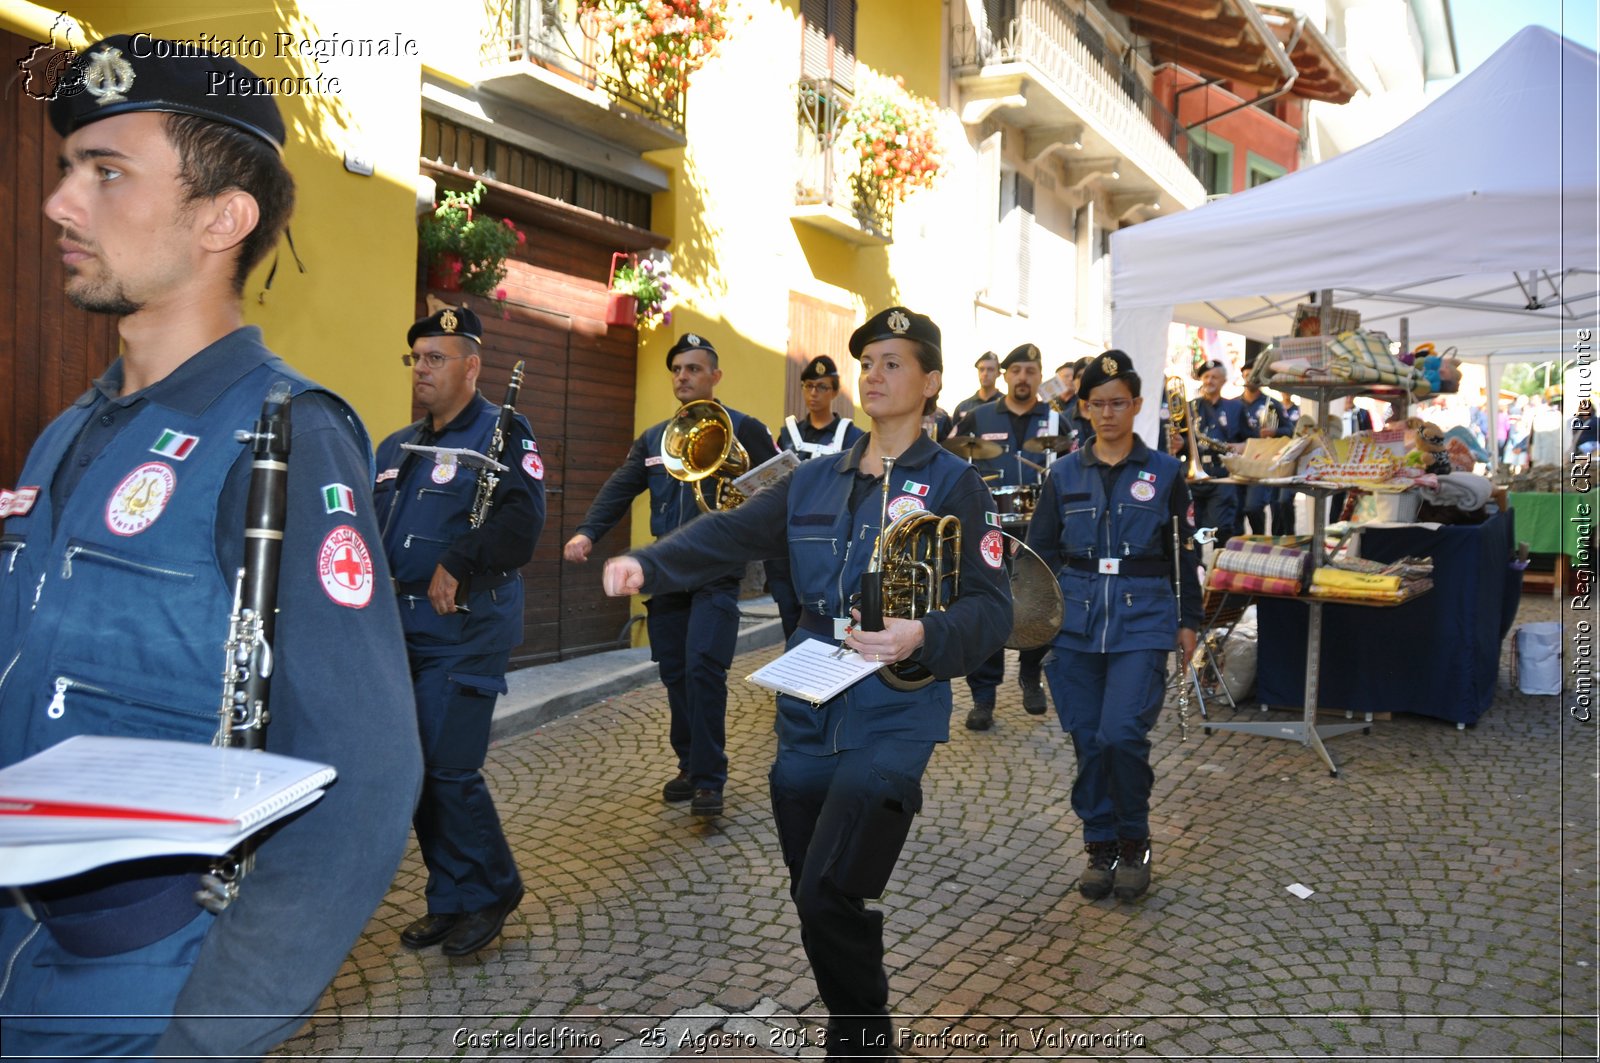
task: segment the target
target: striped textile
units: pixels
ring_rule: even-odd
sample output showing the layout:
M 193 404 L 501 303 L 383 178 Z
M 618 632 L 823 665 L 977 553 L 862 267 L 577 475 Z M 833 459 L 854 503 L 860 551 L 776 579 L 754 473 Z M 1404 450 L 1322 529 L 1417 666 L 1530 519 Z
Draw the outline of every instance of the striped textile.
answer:
M 1294 581 L 1297 586 L 1304 577 L 1309 555 L 1306 551 L 1265 543 L 1240 542 L 1237 538 L 1229 541 L 1227 548 L 1215 554 L 1215 567 L 1227 571 Z
M 1209 575 L 1207 586 L 1208 590 L 1286 596 L 1298 596 L 1300 589 L 1299 580 L 1255 575 L 1218 568 L 1214 568 Z
M 1432 579 L 1418 579 L 1404 581 L 1396 591 L 1363 591 L 1318 585 L 1313 585 L 1309 592 L 1310 596 L 1328 600 L 1367 601 L 1376 602 L 1405 602 L 1432 589 L 1433 583 Z

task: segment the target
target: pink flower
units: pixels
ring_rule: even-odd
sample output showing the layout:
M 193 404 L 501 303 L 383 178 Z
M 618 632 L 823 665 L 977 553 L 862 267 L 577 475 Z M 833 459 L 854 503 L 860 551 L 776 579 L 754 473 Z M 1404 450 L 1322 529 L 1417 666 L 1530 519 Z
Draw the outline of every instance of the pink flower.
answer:
M 496 289 L 494 297 L 496 301 L 503 302 L 508 298 L 507 290 L 502 287 Z

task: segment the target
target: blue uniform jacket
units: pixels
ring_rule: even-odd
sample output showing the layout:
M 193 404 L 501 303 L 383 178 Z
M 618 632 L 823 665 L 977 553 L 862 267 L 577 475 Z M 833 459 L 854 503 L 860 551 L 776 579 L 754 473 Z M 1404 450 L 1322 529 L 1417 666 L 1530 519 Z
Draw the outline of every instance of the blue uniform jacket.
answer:
M 1029 529 L 1028 543 L 1057 574 L 1063 597 L 1063 623 L 1054 645 L 1081 652 L 1115 652 L 1146 649 L 1169 650 L 1175 646 L 1179 617 L 1173 592 L 1172 521 L 1177 516 L 1186 544 L 1194 528 L 1183 464 L 1171 456 L 1154 452 L 1136 437 L 1126 460 L 1111 470 L 1110 488 L 1105 487 L 1108 468 L 1089 446 L 1053 464 Z M 1203 608 L 1192 548 L 1186 548 L 1182 570 L 1183 626 L 1199 631 Z M 1139 562 L 1155 571 L 1146 574 L 1106 573 L 1073 567 L 1071 561 L 1098 563 L 1102 559 Z
M 991 489 L 1002 486 L 1034 484 L 1041 482 L 1042 474 L 1031 465 L 1019 460 L 1021 456 L 1039 465 L 1044 465 L 1044 454 L 1023 454 L 1022 445 L 1026 439 L 1042 435 L 1059 434 L 1062 430 L 1063 420 L 1059 412 L 1053 416 L 1048 404 L 1036 403 L 1028 415 L 1023 436 L 1016 435 L 1010 411 L 1001 397 L 995 401 L 975 407 L 955 428 L 956 435 L 974 435 L 1000 444 L 1004 448 L 1001 457 L 974 462 L 981 474 L 999 473 L 999 477 L 985 480 Z M 1052 421 L 1056 429 L 1052 433 Z
M 1260 438 L 1262 418 L 1267 409 L 1272 408 L 1276 410 L 1278 417 L 1278 424 L 1275 430 L 1276 437 L 1283 437 L 1289 435 L 1293 426 L 1287 415 L 1283 404 L 1263 392 L 1257 395 L 1255 401 L 1249 401 L 1241 397 L 1240 401 L 1243 411 L 1246 439 Z
M 659 538 L 702 515 L 693 495 L 695 485 L 676 480 L 668 474 L 662 464 L 661 443 L 666 425 L 665 421 L 651 427 L 634 442 L 625 461 L 601 488 L 577 532 L 597 542 L 620 521 L 637 495 L 648 489 L 651 509 L 650 529 L 653 535 Z M 759 420 L 724 406 L 734 427 L 735 436 L 748 452 L 752 468 L 775 456 L 777 452 L 770 435 Z
M 372 511 L 361 488 L 373 475 L 366 434 L 349 408 L 271 355 L 254 327 L 239 329 L 199 352 L 155 385 L 123 398 L 121 362 L 43 432 L 22 471 L 20 485 L 38 490 L 31 508 L 6 520 L 0 560 L 0 764 L 9 764 L 78 733 L 210 741 L 217 730 L 225 642 L 243 539 L 251 453 L 233 434 L 254 424 L 271 383 L 288 378 L 293 388 L 286 524 L 282 553 L 267 748 L 332 765 L 340 775 L 322 799 L 266 837 L 238 900 L 212 926 L 177 1001 L 178 1013 L 241 1015 L 220 1032 L 181 1017 L 168 1026 L 163 1052 L 259 1055 L 299 1026 L 385 894 L 406 845 L 421 769 L 407 663 Z M 177 884 L 170 862 L 134 861 L 103 868 L 79 890 L 71 879 L 53 884 L 51 893 L 88 912 L 113 910 Z M 50 491 L 68 454 L 79 458 L 76 483 L 58 511 Z M 115 930 L 138 936 L 149 918 L 140 914 Z M 73 442 L 90 428 L 100 437 L 92 451 Z
M 544 466 L 530 426 L 520 414 L 515 417 L 500 461 L 509 469 L 498 478 L 488 519 L 477 530 L 470 526 L 470 511 L 478 489 L 478 474 L 461 466 L 438 466 L 426 456 L 402 449 L 403 443 L 489 452 L 500 408 L 477 394 L 441 432 L 434 433 L 427 418 L 390 435 L 378 448 L 374 503 L 383 531 L 383 542 L 400 595 L 424 599 L 436 567 L 442 565 L 453 577 L 469 581 L 468 612 L 440 616 L 429 604 L 400 610 L 409 648 L 413 654 L 486 653 L 512 649 L 521 641 L 523 629 L 523 591 L 519 569 L 531 558 L 545 519 Z
M 1199 396 L 1190 402 L 1192 422 L 1198 434 L 1223 443 L 1241 443 L 1248 439 L 1244 406 L 1239 398 L 1221 398 L 1214 404 Z M 1203 469 L 1208 477 L 1226 477 L 1227 471 L 1220 454 L 1201 446 L 1200 453 Z
M 947 680 L 973 670 L 1002 646 L 1011 629 L 1011 597 L 1002 562 L 1003 541 L 991 497 L 973 468 L 922 435 L 894 462 L 889 495 L 890 516 L 919 510 L 957 516 L 962 526 L 961 571 L 958 595 L 946 610 L 922 617 L 926 640 L 915 656 L 938 679 L 916 691 L 897 691 L 872 675 L 819 707 L 779 694 L 775 728 L 783 747 L 821 755 L 864 746 L 883 736 L 935 742 L 948 740 L 951 697 Z M 877 541 L 882 494 L 875 486 L 852 515 L 849 502 L 870 435 L 846 453 L 810 461 L 736 509 L 691 524 L 653 546 L 637 552 L 649 593 L 695 587 L 718 563 L 789 557 L 795 592 L 807 612 L 818 618 L 846 617 Z M 836 641 L 801 627 L 791 639 L 791 646 L 806 638 Z

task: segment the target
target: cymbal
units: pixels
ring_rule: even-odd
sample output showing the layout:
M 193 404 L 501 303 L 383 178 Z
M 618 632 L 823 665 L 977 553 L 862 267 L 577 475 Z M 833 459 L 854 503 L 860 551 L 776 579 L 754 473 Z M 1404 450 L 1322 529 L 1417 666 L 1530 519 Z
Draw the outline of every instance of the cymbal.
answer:
M 970 435 L 952 436 L 943 442 L 944 447 L 958 456 L 970 460 L 983 460 L 997 457 L 1004 451 L 999 443 Z
M 1030 452 L 1039 453 L 1053 452 L 1060 453 L 1071 443 L 1073 437 L 1066 435 L 1042 435 L 1025 440 L 1022 445 L 1023 449 Z

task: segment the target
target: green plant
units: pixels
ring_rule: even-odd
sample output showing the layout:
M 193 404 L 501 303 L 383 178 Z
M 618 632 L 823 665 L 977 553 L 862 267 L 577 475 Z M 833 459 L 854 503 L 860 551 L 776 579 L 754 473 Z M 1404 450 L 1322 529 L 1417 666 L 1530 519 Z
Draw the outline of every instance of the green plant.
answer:
M 729 35 L 729 0 L 579 0 L 578 10 L 592 18 L 600 35 L 611 40 L 611 55 L 624 82 L 636 92 L 673 106 L 688 83 L 689 77 L 715 55 L 721 42 Z
M 647 258 L 641 260 L 630 260 L 619 265 L 614 274 L 611 290 L 634 297 L 637 304 L 636 317 L 640 327 L 649 328 L 659 324 L 670 324 L 671 314 L 666 305 L 672 291 L 672 279 L 669 264 L 663 260 Z
M 942 171 L 943 154 L 938 135 L 938 110 L 929 100 L 908 94 L 900 77 L 891 79 L 870 74 L 862 79 L 862 90 L 848 112 L 844 128 L 843 143 L 854 168 L 849 179 L 859 205 L 874 214 L 886 215 L 918 189 L 931 187 Z
M 467 193 L 447 192 L 442 202 L 419 222 L 419 242 L 431 265 L 452 271 L 461 290 L 471 294 L 503 300 L 504 292 L 496 287 L 506 274 L 506 261 L 517 247 L 526 243 L 526 235 L 509 220 L 474 214 L 486 190 L 481 180 Z

